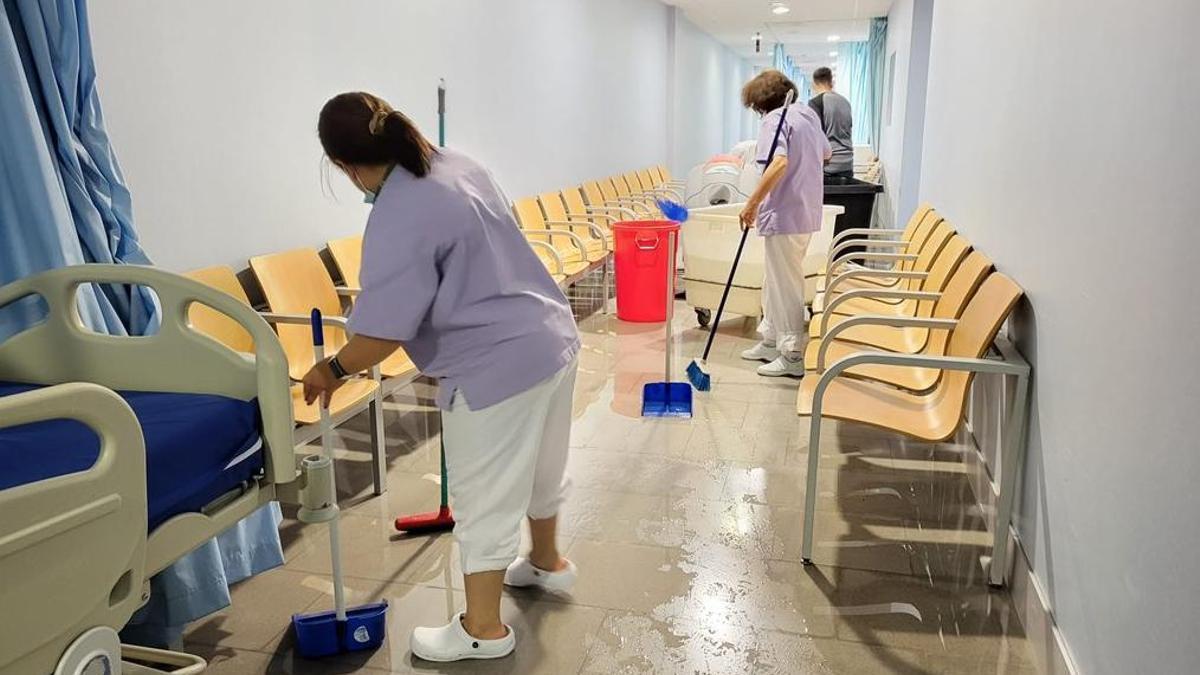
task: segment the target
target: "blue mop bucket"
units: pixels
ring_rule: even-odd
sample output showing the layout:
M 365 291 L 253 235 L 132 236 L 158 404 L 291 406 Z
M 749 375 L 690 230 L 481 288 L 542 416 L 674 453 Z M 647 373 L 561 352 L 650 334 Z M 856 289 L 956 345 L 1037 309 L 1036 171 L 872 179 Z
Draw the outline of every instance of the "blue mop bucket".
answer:
M 345 652 L 377 649 L 382 643 L 386 635 L 386 617 L 388 606 L 387 600 L 347 609 L 345 622 L 337 621 L 335 611 L 304 615 L 295 613 L 292 619 L 296 640 L 296 652 L 303 658 L 315 659 Z

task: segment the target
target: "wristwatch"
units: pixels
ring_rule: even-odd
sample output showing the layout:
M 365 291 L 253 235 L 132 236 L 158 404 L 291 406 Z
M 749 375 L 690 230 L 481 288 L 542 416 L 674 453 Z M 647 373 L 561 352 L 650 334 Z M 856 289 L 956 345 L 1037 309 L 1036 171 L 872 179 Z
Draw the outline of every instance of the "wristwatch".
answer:
M 350 375 L 341 364 L 337 357 L 335 356 L 328 360 L 328 364 L 335 377 L 338 379 L 345 379 Z

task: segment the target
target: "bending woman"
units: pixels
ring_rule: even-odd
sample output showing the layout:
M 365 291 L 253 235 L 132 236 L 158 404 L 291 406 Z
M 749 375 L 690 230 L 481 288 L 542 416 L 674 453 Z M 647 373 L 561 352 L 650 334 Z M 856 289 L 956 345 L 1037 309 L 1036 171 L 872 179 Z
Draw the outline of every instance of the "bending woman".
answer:
M 509 202 L 487 169 L 458 152 L 434 148 L 407 117 L 371 94 L 356 92 L 334 96 L 321 111 L 317 131 L 326 154 L 373 203 L 363 242 L 362 287 L 349 322 L 352 338 L 335 356 L 315 366 L 304 378 L 305 400 L 327 399 L 348 374 L 368 370 L 402 346 L 423 374 L 438 380 L 448 475 L 465 580 L 466 609 L 445 626 L 415 629 L 410 640 L 413 655 L 433 661 L 504 657 L 515 648 L 515 635 L 499 618 L 502 584 L 567 590 L 575 580 L 575 567 L 560 555 L 556 545 L 556 518 L 569 482 L 565 475 L 579 339 L 568 301 L 525 240 L 512 216 Z M 521 518 L 528 517 L 534 545 L 528 558 L 518 558 Z

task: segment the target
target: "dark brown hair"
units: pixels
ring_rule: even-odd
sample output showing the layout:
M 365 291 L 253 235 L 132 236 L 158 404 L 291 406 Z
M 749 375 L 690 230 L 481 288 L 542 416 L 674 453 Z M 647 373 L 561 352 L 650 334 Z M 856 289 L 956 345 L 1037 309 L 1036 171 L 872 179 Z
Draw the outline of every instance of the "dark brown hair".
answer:
M 744 106 L 764 115 L 769 112 L 782 107 L 789 91 L 794 92 L 798 95 L 798 91 L 794 83 L 779 70 L 769 69 L 760 73 L 744 85 L 742 92 L 742 102 Z
M 331 160 L 343 164 L 378 165 L 397 163 L 418 178 L 428 174 L 433 156 L 438 151 L 421 133 L 411 120 L 378 97 L 364 92 L 349 92 L 335 96 L 324 105 L 319 115 L 318 134 L 325 153 Z
M 833 74 L 830 68 L 826 67 L 819 67 L 812 73 L 812 78 L 815 83 L 823 84 L 828 86 L 832 86 L 833 80 Z

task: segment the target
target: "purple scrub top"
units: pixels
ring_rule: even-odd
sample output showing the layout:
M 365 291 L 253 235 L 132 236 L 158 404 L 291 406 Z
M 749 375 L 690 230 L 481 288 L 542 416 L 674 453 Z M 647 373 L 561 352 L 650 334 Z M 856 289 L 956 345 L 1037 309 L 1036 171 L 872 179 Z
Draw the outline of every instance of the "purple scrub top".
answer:
M 422 373 L 439 380 L 438 407 L 448 410 L 456 392 L 472 411 L 486 408 L 527 390 L 554 375 L 573 360 L 581 347 L 577 329 L 567 298 L 543 266 L 515 222 L 509 202 L 489 171 L 467 156 L 442 147 L 433 158 L 430 174 L 420 179 L 398 166 L 392 171 L 377 196 L 365 230 L 361 276 L 362 289 L 349 320 L 351 333 L 400 342 Z
M 758 233 L 762 236 L 807 234 L 819 231 L 822 225 L 824 184 L 824 162 L 833 155 L 828 139 L 815 112 L 807 105 L 801 103 L 790 106 L 782 127 L 776 156 L 788 156 L 788 165 L 783 177 L 762 203 L 758 216 Z M 762 120 L 756 151 L 756 161 L 765 167 L 782 112 L 782 107 L 766 114 Z

